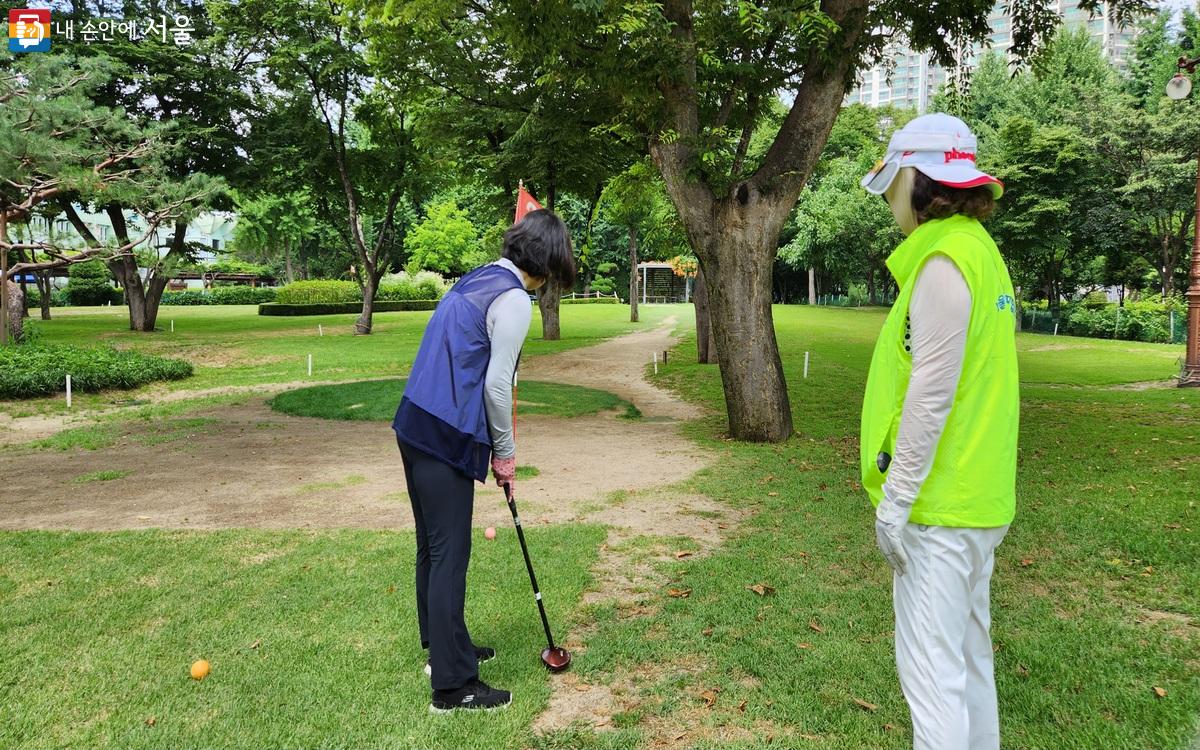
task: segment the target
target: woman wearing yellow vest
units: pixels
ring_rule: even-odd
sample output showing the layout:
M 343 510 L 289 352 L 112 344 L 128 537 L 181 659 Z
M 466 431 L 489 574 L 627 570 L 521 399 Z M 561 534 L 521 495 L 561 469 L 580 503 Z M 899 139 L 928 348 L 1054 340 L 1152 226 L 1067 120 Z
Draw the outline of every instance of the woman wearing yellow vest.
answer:
M 869 374 L 861 422 L 861 472 L 864 486 L 876 508 L 877 545 L 893 569 L 896 661 L 902 688 L 910 708 L 916 750 L 998 750 L 1000 743 L 990 630 L 989 592 L 995 552 L 1014 517 L 1019 400 L 1012 282 L 1000 254 L 981 224 L 1004 191 L 1001 182 L 975 167 L 976 139 L 961 120 L 941 113 L 916 118 L 892 137 L 885 159 L 862 180 L 865 190 L 885 197 L 906 239 L 886 261 L 901 291 L 879 336 Z

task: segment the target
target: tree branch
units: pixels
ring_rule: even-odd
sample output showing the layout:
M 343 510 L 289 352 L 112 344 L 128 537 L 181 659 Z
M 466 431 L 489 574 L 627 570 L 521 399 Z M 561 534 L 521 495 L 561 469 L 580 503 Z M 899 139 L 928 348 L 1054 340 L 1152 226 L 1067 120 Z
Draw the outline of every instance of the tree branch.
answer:
M 822 10 L 839 26 L 841 33 L 835 41 L 836 50 L 813 50 L 802 70 L 802 76 L 793 105 L 767 153 L 761 166 L 748 182 L 751 188 L 763 192 L 782 191 L 785 195 L 797 194 L 809 176 L 822 150 L 845 95 L 855 54 L 866 21 L 868 0 L 824 0 Z

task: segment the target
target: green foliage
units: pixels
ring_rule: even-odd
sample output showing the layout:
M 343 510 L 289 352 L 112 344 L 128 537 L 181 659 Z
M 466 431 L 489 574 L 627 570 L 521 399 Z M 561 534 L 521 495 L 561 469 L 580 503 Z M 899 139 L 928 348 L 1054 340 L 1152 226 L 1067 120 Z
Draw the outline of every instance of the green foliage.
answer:
M 839 156 L 822 165 L 822 177 L 806 188 L 793 216 L 790 231 L 792 238 L 779 252 L 779 260 L 799 272 L 813 266 L 837 286 L 846 286 L 852 280 L 867 279 L 877 297 L 887 277 L 883 262 L 903 238 L 885 201 L 861 189 L 859 182 L 873 162 L 869 152 L 855 158 Z
M 314 303 L 296 304 L 275 302 L 259 305 L 258 315 L 271 316 L 306 316 L 357 313 L 361 312 L 362 305 L 361 301 L 348 303 Z M 434 300 L 408 300 L 392 301 L 376 300 L 373 306 L 375 312 L 426 311 L 435 309 L 439 301 Z
M 1122 307 L 1112 304 L 1097 306 L 1085 303 L 1070 306 L 1063 311 L 1061 332 L 1071 335 L 1098 338 L 1107 338 L 1159 343 L 1176 343 L 1176 338 L 1170 328 L 1172 312 L 1177 325 L 1186 314 L 1186 308 L 1181 299 L 1173 298 L 1164 302 L 1160 300 L 1148 300 L 1129 302 Z
M 404 271 L 384 278 L 381 282 L 375 299 L 385 301 L 416 300 L 440 300 L 446 290 L 446 284 L 440 275 L 432 272 L 422 272 L 413 276 Z
M 594 304 L 628 304 L 615 297 L 610 296 L 608 297 L 591 297 L 565 298 L 560 300 L 560 304 L 565 305 Z
M 436 202 L 429 206 L 425 218 L 416 224 L 406 239 L 406 248 L 409 260 L 407 265 L 410 270 L 430 270 L 445 274 L 458 275 L 490 261 L 493 257 L 482 248 L 478 231 L 465 210 L 459 208 L 453 198 Z
M 272 275 L 271 269 L 263 264 L 249 262 L 235 257 L 225 257 L 205 264 L 204 270 L 209 272 L 235 274 L 254 274 L 261 277 L 267 277 Z M 239 213 L 237 226 L 240 230 L 244 219 L 243 215 Z
M 349 303 L 362 301 L 362 291 L 356 282 L 341 280 L 306 280 L 293 282 L 278 289 L 276 293 L 276 302 L 290 305 L 328 303 Z
M 0 398 L 28 398 L 62 392 L 65 388 L 65 376 L 71 374 L 73 389 L 81 392 L 135 388 L 158 380 L 178 380 L 193 375 L 192 365 L 180 360 L 163 358 L 132 351 L 122 351 L 111 348 L 83 348 L 65 345 L 35 344 L 33 345 L 0 347 Z
M 111 274 L 99 260 L 73 264 L 69 269 L 69 281 L 66 292 L 70 304 L 77 306 L 98 306 L 110 303 L 121 304 L 123 298 L 120 291 L 113 286 Z
M 595 274 L 591 282 L 591 289 L 602 294 L 612 294 L 615 289 L 615 282 L 609 277 L 617 268 L 617 264 L 609 262 L 596 264 L 594 271 Z
M 246 305 L 267 303 L 276 301 L 277 289 L 266 287 L 252 287 L 245 285 L 216 287 L 211 290 L 187 290 L 175 292 L 165 292 L 162 297 L 161 304 L 176 306 L 209 305 Z

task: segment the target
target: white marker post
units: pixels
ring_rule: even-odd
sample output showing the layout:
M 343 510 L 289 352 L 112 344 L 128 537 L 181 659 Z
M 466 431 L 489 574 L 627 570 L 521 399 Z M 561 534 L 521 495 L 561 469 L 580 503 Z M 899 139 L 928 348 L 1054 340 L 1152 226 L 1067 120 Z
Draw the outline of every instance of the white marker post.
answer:
M 70 374 L 67 374 L 65 383 L 66 391 L 66 403 L 68 408 L 71 408 L 72 404 L 72 379 Z
M 803 376 L 806 380 L 808 378 L 810 357 L 810 352 L 806 351 L 804 361 L 804 369 Z
M 173 334 L 175 330 L 175 326 L 173 318 L 170 322 L 170 330 Z
M 1173 309 L 1169 311 L 1169 343 L 1175 343 L 1175 312 Z
M 658 373 L 658 362 L 657 351 L 652 353 L 654 365 L 654 374 L 657 375 Z
M 1121 318 L 1121 308 L 1118 307 L 1116 315 L 1116 322 L 1114 328 L 1114 339 L 1119 336 L 1119 329 Z
M 323 327 L 320 323 L 318 326 L 319 333 L 320 334 L 318 335 L 323 337 Z
M 1058 336 L 1059 324 L 1057 321 L 1055 324 L 1054 332 L 1054 336 Z
M 307 374 L 311 377 L 313 373 L 313 355 L 308 353 L 307 362 Z

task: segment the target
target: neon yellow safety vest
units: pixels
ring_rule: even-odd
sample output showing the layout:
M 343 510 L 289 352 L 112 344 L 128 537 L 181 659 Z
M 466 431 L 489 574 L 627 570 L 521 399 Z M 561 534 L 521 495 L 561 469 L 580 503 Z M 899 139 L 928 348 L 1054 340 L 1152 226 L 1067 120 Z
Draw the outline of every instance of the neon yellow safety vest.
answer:
M 886 261 L 901 290 L 878 338 L 869 373 L 861 421 L 861 468 L 863 485 L 875 505 L 879 505 L 913 367 L 907 336 L 909 305 L 919 270 L 933 254 L 945 255 L 955 263 L 970 288 L 972 307 L 962 371 L 951 410 L 929 473 L 914 504 L 910 519 L 912 523 L 953 527 L 987 528 L 1008 525 L 1015 517 L 1015 484 L 1019 414 L 1019 388 L 1015 336 L 1015 304 L 1010 276 L 994 242 L 977 220 L 960 215 L 921 224 Z

